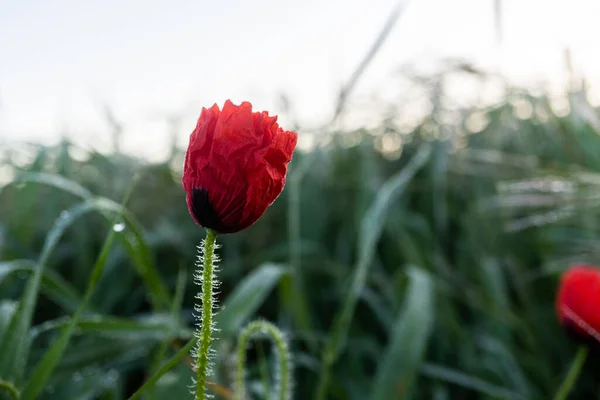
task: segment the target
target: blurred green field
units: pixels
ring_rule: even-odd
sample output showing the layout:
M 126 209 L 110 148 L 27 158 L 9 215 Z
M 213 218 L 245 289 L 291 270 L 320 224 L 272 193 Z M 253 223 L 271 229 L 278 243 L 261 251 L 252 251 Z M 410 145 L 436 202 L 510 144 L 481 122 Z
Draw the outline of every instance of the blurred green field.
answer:
M 599 263 L 597 207 L 600 193 L 600 113 L 587 102 L 584 89 L 568 93 L 567 110 L 557 111 L 548 97 L 510 88 L 503 102 L 487 107 L 446 108 L 436 91 L 428 117 L 410 131 L 396 123 L 393 114 L 374 127 L 353 131 L 326 130 L 319 133 L 319 147 L 295 153 L 284 192 L 259 222 L 243 233 L 220 236 L 220 293 L 214 381 L 222 388 L 232 389 L 234 345 L 239 328 L 259 316 L 273 322 L 289 335 L 295 366 L 295 399 L 313 399 L 322 373 L 323 353 L 337 356 L 329 376 L 326 399 L 549 399 L 554 395 L 575 354 L 577 345 L 566 339 L 555 318 L 554 299 L 558 274 L 572 262 Z M 205 234 L 189 217 L 180 181 L 184 149 L 174 149 L 169 160 L 154 164 L 122 153 L 91 153 L 65 140 L 55 146 L 17 144 L 1 148 L 0 241 L 0 377 L 22 388 L 81 302 L 108 233 L 114 231 L 115 245 L 104 255 L 105 269 L 41 398 L 46 399 L 127 399 L 158 367 L 190 339 L 193 326 L 192 309 L 197 288 L 192 281 L 195 247 Z M 262 399 L 272 382 L 269 343 L 260 342 L 249 351 L 248 385 L 253 399 Z M 187 359 L 165 375 L 143 399 L 190 398 L 191 372 Z M 599 398 L 598 362 L 592 357 L 586 365 L 572 398 Z M 13 314 L 21 312 L 21 325 L 8 326 Z M 349 318 L 333 322 L 345 304 Z M 132 187 L 124 215 L 119 205 Z M 216 398 L 227 398 L 221 389 Z

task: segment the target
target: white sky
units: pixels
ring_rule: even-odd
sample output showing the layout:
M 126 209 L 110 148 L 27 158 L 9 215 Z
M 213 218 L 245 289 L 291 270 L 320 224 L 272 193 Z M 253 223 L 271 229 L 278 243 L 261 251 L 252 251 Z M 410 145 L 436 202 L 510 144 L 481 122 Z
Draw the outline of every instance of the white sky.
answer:
M 92 1 L 70 0 L 0 0 L 0 138 L 53 142 L 65 131 L 80 141 L 99 146 L 109 142 L 108 129 L 99 105 L 108 103 L 125 126 L 125 148 L 151 156 L 161 154 L 169 140 L 164 122 L 166 114 L 184 111 L 189 118 L 180 129 L 183 143 L 203 105 L 221 104 L 229 97 L 235 102 L 251 100 L 256 108 L 278 112 L 278 93 L 287 93 L 300 120 L 309 127 L 331 118 L 338 88 L 350 75 L 379 32 L 395 4 L 395 0 L 231 0 L 222 2 L 201 0 L 112 0 Z M 600 54 L 596 43 L 600 33 L 600 0 L 503 0 L 504 38 L 501 49 L 495 45 L 493 0 L 412 0 L 375 61 L 369 68 L 355 95 L 359 96 L 385 86 L 390 76 L 398 67 L 426 56 L 462 56 L 499 70 L 518 82 L 546 80 L 560 86 L 564 80 L 564 48 L 570 47 L 575 66 L 596 85 L 600 84 Z

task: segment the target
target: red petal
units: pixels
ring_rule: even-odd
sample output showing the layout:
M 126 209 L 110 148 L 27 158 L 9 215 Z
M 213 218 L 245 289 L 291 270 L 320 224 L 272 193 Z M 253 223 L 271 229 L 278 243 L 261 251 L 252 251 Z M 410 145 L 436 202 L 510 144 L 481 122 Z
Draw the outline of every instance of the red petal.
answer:
M 570 268 L 563 274 L 558 293 L 556 306 L 559 319 L 564 324 L 569 324 L 581 334 L 589 336 L 594 338 L 600 342 L 600 270 L 590 265 L 577 265 Z
M 195 129 L 190 136 L 189 143 L 184 162 L 184 174 L 183 185 L 185 190 L 189 193 L 198 180 L 198 172 L 202 170 L 208 159 L 212 146 L 214 130 L 221 112 L 215 103 L 210 109 L 203 108 Z
M 235 232 L 250 226 L 259 219 L 268 207 L 280 194 L 284 186 L 287 167 L 296 145 L 297 135 L 293 132 L 283 130 L 277 125 L 277 116 L 271 116 L 266 112 L 252 112 L 252 106 L 248 101 L 237 106 L 227 99 L 222 110 L 215 105 L 209 110 L 203 110 L 195 130 L 190 136 L 190 141 L 185 161 L 183 183 L 190 212 L 198 224 L 198 219 L 216 224 L 223 233 Z M 218 218 L 208 218 L 208 210 L 198 218 L 193 215 L 208 206 Z

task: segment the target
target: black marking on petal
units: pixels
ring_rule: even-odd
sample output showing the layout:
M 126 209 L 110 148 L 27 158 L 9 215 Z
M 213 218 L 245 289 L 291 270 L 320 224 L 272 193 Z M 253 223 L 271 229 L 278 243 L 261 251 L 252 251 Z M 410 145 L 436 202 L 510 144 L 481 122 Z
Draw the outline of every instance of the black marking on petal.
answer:
M 209 229 L 212 229 L 218 232 L 221 232 L 221 224 L 220 219 L 209 201 L 208 192 L 206 189 L 200 188 L 198 189 L 193 189 L 192 194 L 192 211 L 197 222 L 202 226 Z

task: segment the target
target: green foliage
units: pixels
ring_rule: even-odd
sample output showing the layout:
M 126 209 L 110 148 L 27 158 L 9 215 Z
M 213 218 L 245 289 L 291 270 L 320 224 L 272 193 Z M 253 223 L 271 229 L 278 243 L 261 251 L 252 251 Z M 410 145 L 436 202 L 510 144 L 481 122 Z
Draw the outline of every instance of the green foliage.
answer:
M 258 317 L 270 320 L 287 335 L 294 360 L 294 399 L 312 399 L 324 373 L 329 375 L 322 389 L 326 399 L 456 398 L 465 399 L 551 399 L 568 370 L 577 348 L 562 332 L 553 312 L 557 275 L 572 262 L 600 263 L 598 212 L 600 173 L 598 113 L 578 92 L 569 94 L 570 113 L 558 117 L 546 97 L 513 90 L 502 103 L 493 106 L 454 108 L 444 106 L 444 93 L 435 93 L 431 114 L 410 131 L 388 118 L 370 131 L 327 132 L 324 146 L 297 153 L 291 165 L 287 189 L 258 223 L 240 234 L 220 236 L 220 281 L 214 372 L 207 388 L 221 399 L 232 395 L 236 336 L 244 325 Z M 169 161 L 151 164 L 125 155 L 86 152 L 65 140 L 56 146 L 16 145 L 2 150 L 0 170 L 11 174 L 0 194 L 0 399 L 23 395 L 47 399 L 126 399 L 132 397 L 156 399 L 185 395 L 191 382 L 192 312 L 196 290 L 190 277 L 195 247 L 205 234 L 189 217 L 180 180 L 183 151 L 175 151 Z M 247 389 L 252 399 L 264 398 L 263 356 L 272 360 L 273 352 L 250 348 L 247 354 Z M 592 351 L 575 386 L 573 398 L 598 398 L 597 360 Z M 126 208 L 119 205 L 136 174 L 138 178 Z M 114 235 L 114 247 L 101 252 L 108 234 Z M 102 274 L 92 273 L 97 260 L 102 263 Z M 328 370 L 323 370 L 322 353 L 328 355 Z M 385 143 L 402 144 L 390 150 Z
M 387 348 L 378 370 L 370 398 L 374 400 L 383 400 L 392 397 L 404 398 L 410 392 L 412 383 L 418 375 L 428 341 L 432 330 L 434 319 L 433 303 L 434 305 L 433 283 L 429 275 L 418 269 L 414 268 L 407 271 L 410 281 L 406 296 L 405 303 L 395 322 L 391 332 L 390 343 Z
M 216 315 L 216 323 L 220 331 L 228 335 L 236 335 L 257 309 L 266 299 L 272 289 L 285 272 L 284 268 L 280 265 L 264 264 L 252 271 L 238 283 L 221 307 L 221 311 Z

